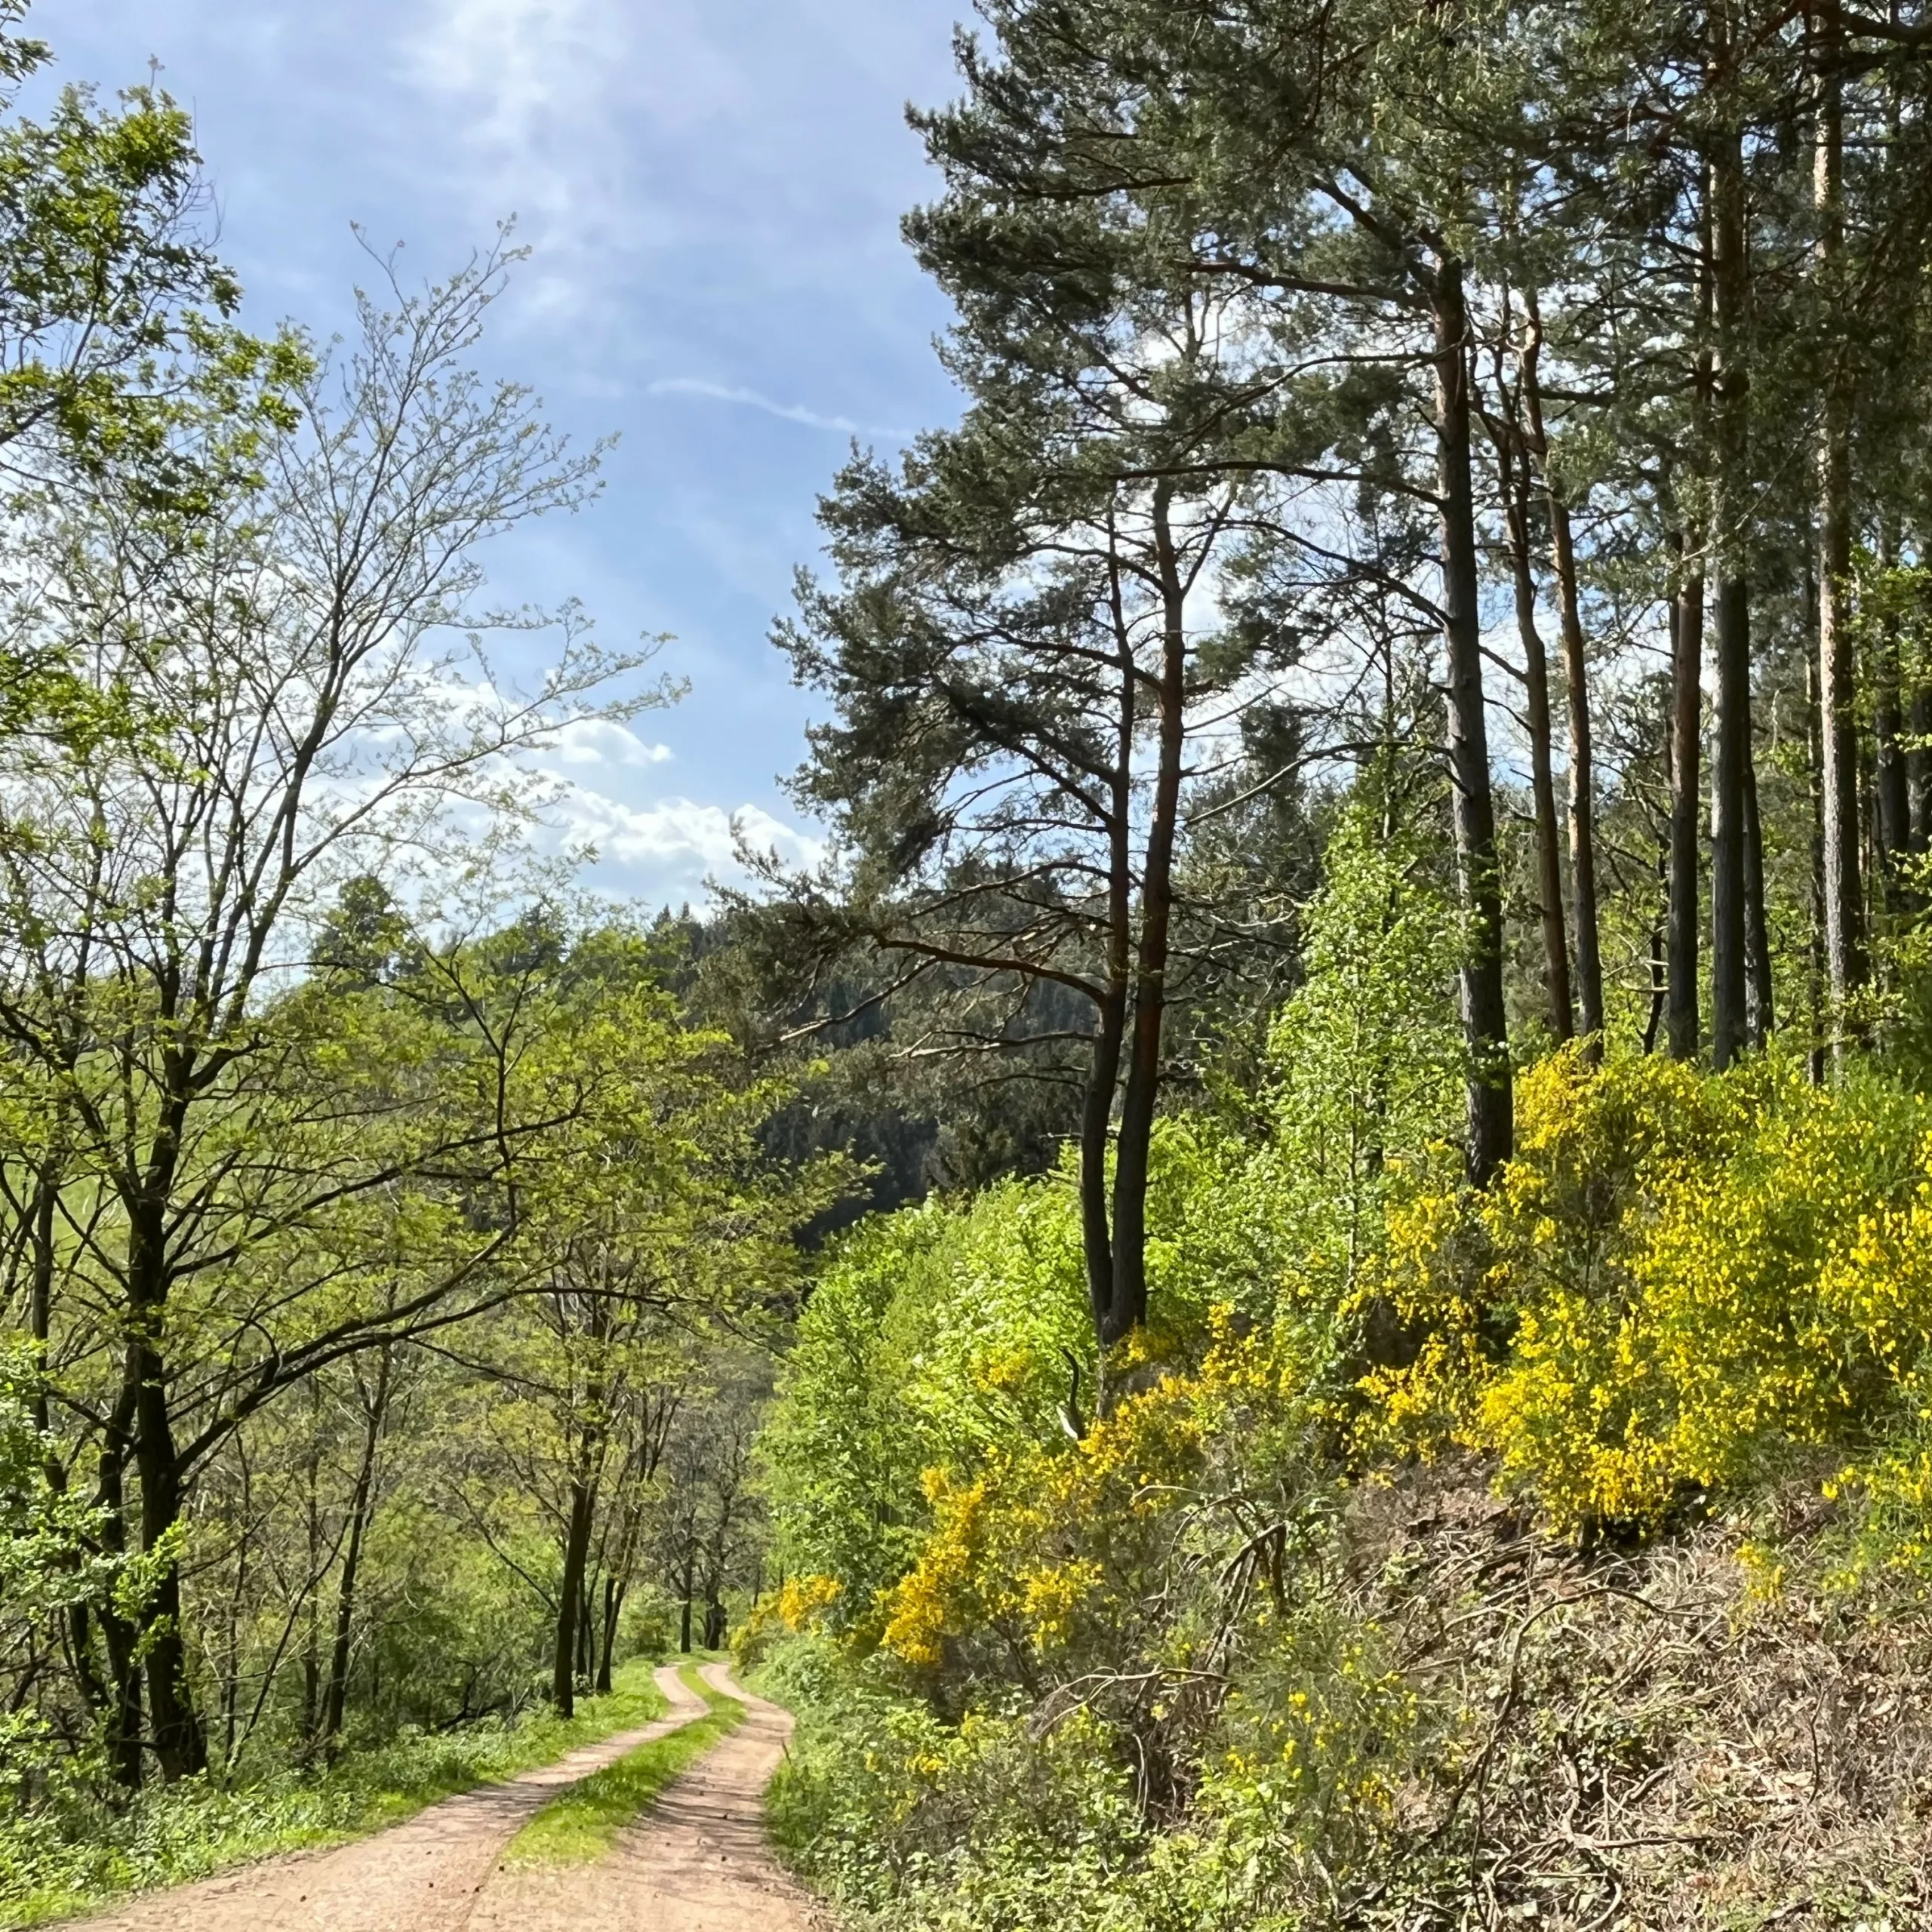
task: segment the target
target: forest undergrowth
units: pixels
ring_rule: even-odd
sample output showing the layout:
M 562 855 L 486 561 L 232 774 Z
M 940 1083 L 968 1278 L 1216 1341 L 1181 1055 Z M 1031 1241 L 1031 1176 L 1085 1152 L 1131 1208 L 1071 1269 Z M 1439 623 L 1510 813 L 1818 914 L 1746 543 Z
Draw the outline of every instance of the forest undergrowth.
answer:
M 1374 1768 L 1373 1792 L 1313 1777 L 1316 1816 L 1227 1806 L 1227 1781 L 1260 1767 L 1226 1739 L 1197 1774 L 1214 1815 L 1182 1804 L 1151 1818 L 1135 1804 L 1132 1770 L 1093 1731 L 1060 1740 L 1038 1715 L 937 1732 L 824 1638 L 790 1640 L 768 1670 L 808 1715 L 774 1800 L 777 1832 L 795 1863 L 841 1902 L 851 1926 L 960 1927 L 1054 1923 L 1098 1927 L 1284 1926 L 1844 1927 L 1902 1932 L 1932 1913 L 1925 1809 L 1932 1769 L 1932 1632 L 1921 1612 L 1825 1594 L 1764 1598 L 1736 1528 L 1712 1524 L 1642 1552 L 1580 1558 L 1573 1543 L 1539 1535 L 1494 1494 L 1481 1469 L 1427 1471 L 1358 1499 L 1333 1606 L 1399 1675 L 1406 1722 L 1352 1730 L 1324 1662 L 1286 1692 L 1291 1711 L 1323 1706 L 1313 1750 Z
M 1149 1249 L 1161 1318 L 1103 1365 L 1084 1334 L 1075 1191 L 1062 1175 L 906 1211 L 852 1235 L 804 1313 L 764 1444 L 786 1584 L 740 1640 L 802 1718 L 774 1805 L 790 1855 L 860 1925 L 964 1931 L 1051 1924 L 1109 1932 L 1331 1927 L 1909 1926 L 1926 1921 L 1932 1634 L 1923 1512 L 1932 1435 L 1932 1108 L 1883 1072 L 1826 1089 L 1776 1053 L 1719 1077 L 1662 1059 L 1558 1051 L 1518 1077 L 1515 1156 L 1487 1189 L 1471 1189 L 1429 1127 L 1447 1112 L 1415 1040 L 1336 1023 L 1371 987 L 1403 1013 L 1402 980 L 1432 955 L 1377 918 L 1383 861 L 1365 850 L 1342 863 L 1310 915 L 1327 968 L 1285 1006 L 1271 1039 L 1265 1123 L 1172 1120 L 1158 1134 Z M 1388 1104 L 1398 1068 L 1414 1075 L 1406 1121 Z

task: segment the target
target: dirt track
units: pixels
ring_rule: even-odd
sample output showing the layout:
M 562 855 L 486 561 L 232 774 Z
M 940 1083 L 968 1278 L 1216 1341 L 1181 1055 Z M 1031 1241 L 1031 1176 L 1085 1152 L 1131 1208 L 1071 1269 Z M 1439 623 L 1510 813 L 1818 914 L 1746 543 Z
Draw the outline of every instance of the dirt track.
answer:
M 747 1705 L 746 1721 L 674 1782 L 651 1812 L 622 1833 L 613 1851 L 596 1865 L 555 1872 L 497 1872 L 489 1878 L 465 1932 L 804 1932 L 820 1924 L 804 1896 L 775 1863 L 766 1843 L 761 1794 L 782 1755 L 792 1725 L 789 1714 L 739 1688 L 724 1665 L 712 1664 L 702 1672 L 707 1683 Z
M 554 1764 L 436 1804 L 402 1824 L 343 1847 L 270 1859 L 196 1884 L 139 1898 L 109 1915 L 85 1921 L 80 1932 L 461 1932 L 472 1923 L 481 1891 L 509 1839 L 555 1790 L 704 1715 L 705 1706 L 667 1666 L 654 1675 L 671 1707 L 666 1718 L 571 1753 Z M 691 1921 L 726 1925 L 727 1919 Z M 594 1917 L 570 1923 L 599 1924 Z

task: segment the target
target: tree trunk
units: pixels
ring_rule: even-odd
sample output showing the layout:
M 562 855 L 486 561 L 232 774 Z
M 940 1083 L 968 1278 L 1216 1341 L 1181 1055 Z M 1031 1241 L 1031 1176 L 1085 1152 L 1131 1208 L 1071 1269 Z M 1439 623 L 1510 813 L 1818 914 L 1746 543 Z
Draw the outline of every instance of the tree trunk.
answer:
M 1899 893 L 1901 863 L 1912 848 L 1906 754 L 1900 742 L 1903 728 L 1902 677 L 1898 623 L 1895 614 L 1887 611 L 1875 645 L 1873 732 L 1879 869 L 1890 894 Z M 1900 546 L 1896 528 L 1889 524 L 1880 532 L 1881 566 L 1888 571 L 1897 567 Z
M 1915 856 L 1932 850 L 1932 691 L 1921 676 L 1915 675 L 1907 705 L 1911 745 L 1905 756 L 1909 848 Z
M 350 1521 L 337 1592 L 328 1677 L 322 1719 L 322 1744 L 325 1756 L 333 1761 L 344 1721 L 360 1558 L 365 1537 L 374 1512 L 374 1480 L 377 1457 L 386 1417 L 391 1365 L 391 1351 L 385 1346 L 378 1356 L 376 1385 L 366 1414 L 365 1435 L 352 1501 Z
M 1858 850 L 1858 753 L 1855 700 L 1855 649 L 1848 609 L 1851 560 L 1851 485 L 1849 408 L 1844 373 L 1834 365 L 1826 371 L 1818 455 L 1818 704 L 1821 734 L 1824 934 L 1830 1051 L 1835 1063 L 1841 1063 L 1853 1022 L 1852 1006 L 1865 979 L 1865 949 Z M 1843 253 L 1841 83 L 1829 69 L 1832 51 L 1839 37 L 1835 10 L 1827 5 L 1820 17 L 1822 72 L 1818 85 L 1814 198 L 1818 218 L 1817 275 L 1827 304 L 1834 297 Z
M 1748 372 L 1744 358 L 1748 290 L 1747 229 L 1741 136 L 1732 118 L 1713 136 L 1709 171 L 1715 356 L 1713 365 L 1714 475 L 1712 539 L 1715 561 L 1715 740 L 1712 792 L 1712 1063 L 1719 1071 L 1728 1066 L 1748 1044 L 1746 933 L 1746 797 L 1751 753 L 1750 641 L 1747 573 L 1752 500 L 1749 469 Z M 1730 56 L 1728 22 L 1721 8 L 1713 10 L 1714 64 L 1720 82 L 1725 81 Z
M 1109 1198 L 1108 1153 L 1124 1038 L 1131 945 L 1132 903 L 1131 853 L 1132 823 L 1131 773 L 1138 678 L 1115 577 L 1114 601 L 1121 663 L 1115 767 L 1110 792 L 1109 907 L 1106 995 L 1100 1004 L 1083 1103 L 1080 1170 L 1083 1247 L 1091 1320 L 1104 1352 L 1114 1299 L 1114 1249 Z
M 1673 1058 L 1693 1061 L 1700 1051 L 1699 968 L 1702 679 L 1705 586 L 1702 555 L 1703 533 L 1694 531 L 1683 545 L 1684 560 L 1672 607 L 1672 654 L 1670 737 L 1671 801 L 1667 919 L 1668 1040 Z
M 1533 802 L 1547 1001 L 1552 1033 L 1558 1042 L 1569 1039 L 1574 1030 L 1563 896 L 1561 841 L 1555 810 L 1546 653 L 1535 618 L 1536 589 L 1530 558 L 1527 484 L 1508 444 L 1498 440 L 1499 466 L 1517 627 L 1525 667 L 1525 703 L 1530 743 Z
M 311 1377 L 306 1386 L 309 1405 L 309 1443 L 305 1461 L 307 1587 L 303 1592 L 304 1640 L 302 1659 L 303 1736 L 304 1755 L 312 1755 L 320 1746 L 322 1698 L 318 1593 L 325 1567 L 321 1555 L 324 1540 L 320 1514 L 321 1389 L 318 1380 Z
M 1172 899 L 1172 865 L 1177 831 L 1185 728 L 1186 646 L 1184 595 L 1168 521 L 1171 487 L 1163 481 L 1155 488 L 1153 517 L 1163 606 L 1158 758 L 1142 877 L 1139 944 L 1135 959 L 1131 1036 L 1116 1150 L 1112 1221 L 1113 1275 L 1112 1302 L 1098 1337 L 1104 1349 L 1116 1343 L 1143 1322 L 1146 1312 L 1146 1211 L 1152 1136 L 1161 1070 Z
M 1814 652 L 1806 658 L 1807 796 L 1810 837 L 1810 909 L 1807 974 L 1810 1036 L 1807 1057 L 1809 1078 L 1814 1086 L 1823 1086 L 1828 1070 L 1826 1026 L 1826 974 L 1823 932 L 1825 893 L 1822 801 L 1820 777 L 1823 769 L 1818 690 L 1818 660 Z M 1808 571 L 1806 582 L 1807 629 L 1816 622 L 1816 580 Z
M 144 1715 L 137 1627 L 109 1602 L 102 1603 L 97 1611 L 106 1654 L 109 1694 L 112 1700 L 106 1747 L 115 1783 L 126 1792 L 137 1791 L 143 1783 Z M 131 1365 L 103 1436 L 95 1500 L 100 1518 L 103 1548 L 111 1558 L 125 1555 L 127 1541 L 124 1479 L 125 1466 L 132 1454 L 131 1432 L 134 1425 L 135 1392 Z
M 1430 288 L 1432 312 L 1444 627 L 1447 662 L 1447 748 L 1459 887 L 1471 932 L 1460 977 L 1461 1007 L 1468 1054 L 1466 1165 L 1472 1182 L 1484 1185 L 1512 1149 L 1512 1094 L 1503 994 L 1500 903 L 1481 663 L 1476 533 L 1472 493 L 1467 322 L 1461 263 L 1451 257 L 1438 256 Z
M 1648 952 L 1649 1001 L 1641 1039 L 1641 1051 L 1647 1057 L 1656 1051 L 1667 1004 L 1669 992 L 1668 931 L 1671 827 L 1667 812 L 1658 839 L 1655 869 L 1658 890 L 1657 912 L 1651 924 Z M 1673 774 L 1672 755 L 1672 691 L 1666 688 L 1659 722 L 1658 749 L 1664 768 L 1666 794 L 1669 793 Z
M 52 1420 L 49 1380 L 51 1306 L 57 1260 L 57 1217 L 60 1191 L 58 1160 L 51 1158 L 35 1177 L 33 1205 L 29 1218 L 31 1248 L 29 1298 L 29 1332 L 34 1369 L 33 1421 L 35 1432 L 48 1448 L 42 1467 L 50 1491 L 64 1494 L 68 1487 L 69 1472 L 52 1447 Z M 88 1710 L 98 1714 L 109 1706 L 109 1690 L 97 1668 L 91 1632 L 88 1607 L 85 1597 L 78 1597 L 67 1607 L 63 1620 L 65 1638 L 72 1671 Z
M 1746 1014 L 1747 1039 L 1754 1049 L 1764 1048 L 1775 1025 L 1772 962 L 1768 939 L 1763 840 L 1753 757 L 1747 757 L 1745 768 L 1744 826 L 1747 984 Z
M 626 1590 L 614 1575 L 605 1578 L 601 1649 L 595 1688 L 599 1694 L 608 1694 L 611 1690 L 614 1647 L 622 1603 Z
M 568 1718 L 574 1715 L 575 1672 L 579 1636 L 578 1625 L 586 1561 L 593 1525 L 595 1507 L 592 1437 L 587 1431 L 572 1475 L 553 1654 L 552 1697 L 558 1715 Z
M 1577 977 L 1580 1024 L 1589 1057 L 1600 1059 L 1606 1022 L 1600 949 L 1594 836 L 1594 761 L 1586 641 L 1582 625 L 1570 511 L 1552 485 L 1548 495 L 1558 588 L 1571 751 L 1567 800 L 1577 955 Z
M 1601 1057 L 1605 1023 L 1595 863 L 1593 743 L 1587 660 L 1570 505 L 1551 469 L 1540 383 L 1540 318 L 1531 297 L 1532 341 L 1522 365 L 1526 402 L 1534 443 L 1543 469 L 1556 587 L 1571 750 L 1567 794 L 1576 946 L 1576 985 L 1586 1052 L 1592 1060 Z
M 181 1517 L 183 1502 L 180 1464 L 173 1436 L 162 1337 L 167 1285 L 159 1190 L 136 1204 L 129 1216 L 128 1275 L 131 1309 L 125 1372 L 134 1389 L 134 1460 L 141 1491 L 141 1534 L 143 1551 L 151 1554 L 165 1549 Z M 188 1682 L 178 1564 L 160 1562 L 143 1620 L 147 1698 L 153 1749 L 165 1779 L 171 1782 L 206 1769 L 206 1743 Z

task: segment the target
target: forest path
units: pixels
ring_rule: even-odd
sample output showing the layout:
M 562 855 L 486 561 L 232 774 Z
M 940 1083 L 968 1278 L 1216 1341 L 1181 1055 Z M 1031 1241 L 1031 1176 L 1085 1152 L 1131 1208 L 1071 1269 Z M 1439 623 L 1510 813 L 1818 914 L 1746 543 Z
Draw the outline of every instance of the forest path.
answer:
M 777 1866 L 765 1835 L 762 1796 L 792 1727 L 789 1713 L 742 1690 L 724 1663 L 709 1664 L 700 1673 L 711 1687 L 746 1705 L 746 1720 L 678 1778 L 645 1815 L 622 1832 L 611 1851 L 593 1865 L 550 1870 L 497 1871 L 489 1878 L 465 1932 L 808 1932 L 822 1924 L 802 1890 Z
M 85 1921 L 75 1932 L 461 1932 L 471 1924 L 479 1894 L 509 1839 L 559 1789 L 706 1715 L 706 1706 L 666 1666 L 654 1675 L 670 1707 L 664 1718 L 573 1752 L 552 1764 L 434 1804 L 411 1819 L 370 1837 L 328 1850 L 278 1857 L 186 1886 L 147 1895 L 106 1916 Z

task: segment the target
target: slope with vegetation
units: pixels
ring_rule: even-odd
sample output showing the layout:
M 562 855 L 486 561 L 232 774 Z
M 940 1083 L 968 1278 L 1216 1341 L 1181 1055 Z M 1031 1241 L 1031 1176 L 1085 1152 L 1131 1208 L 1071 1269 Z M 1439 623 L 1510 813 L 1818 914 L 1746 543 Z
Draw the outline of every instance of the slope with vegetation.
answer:
M 792 1854 L 859 1926 L 1011 1928 L 1881 1926 L 1925 1922 L 1932 1127 L 1924 1027 L 1932 694 L 1927 669 L 1927 60 L 1932 28 L 1913 8 L 1322 5 L 1270 0 L 986 0 L 953 104 L 913 116 L 943 185 L 906 235 L 955 311 L 943 351 L 963 411 L 894 459 L 855 458 L 823 506 L 829 561 L 777 638 L 828 709 L 797 786 L 834 829 L 827 859 L 740 910 L 768 949 L 772 1010 L 922 1081 L 940 1117 L 1057 1120 L 1060 1152 L 864 1224 L 836 1244 L 800 1319 L 763 1444 L 783 1588 L 743 1635 L 801 1721 L 774 1801 Z

